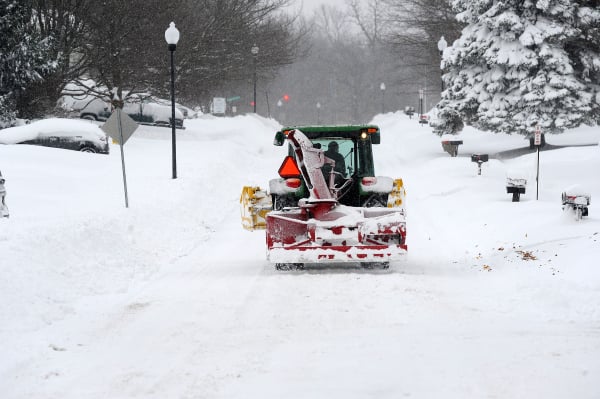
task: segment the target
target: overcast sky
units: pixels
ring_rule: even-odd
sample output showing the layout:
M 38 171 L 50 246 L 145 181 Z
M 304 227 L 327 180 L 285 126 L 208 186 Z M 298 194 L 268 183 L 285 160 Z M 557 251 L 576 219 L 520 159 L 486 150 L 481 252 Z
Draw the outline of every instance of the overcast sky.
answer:
M 303 9 L 311 14 L 313 10 L 317 9 L 320 5 L 324 4 L 328 4 L 341 6 L 344 4 L 344 0 L 295 0 L 295 2 L 299 4 L 303 4 Z
M 303 14 L 307 16 L 312 16 L 313 12 L 319 7 L 324 4 L 333 5 L 337 6 L 342 7 L 346 4 L 346 0 L 292 0 L 293 6 L 294 8 L 298 8 L 302 7 Z M 361 1 L 367 1 L 363 0 Z

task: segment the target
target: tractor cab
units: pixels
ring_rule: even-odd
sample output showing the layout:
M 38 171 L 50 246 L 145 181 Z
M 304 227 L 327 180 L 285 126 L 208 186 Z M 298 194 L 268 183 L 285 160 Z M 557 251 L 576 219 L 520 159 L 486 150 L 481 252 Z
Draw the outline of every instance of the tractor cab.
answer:
M 377 126 L 362 126 L 344 126 L 324 127 L 316 126 L 289 128 L 282 129 L 282 131 L 276 133 L 274 144 L 279 146 L 283 145 L 286 136 L 292 130 L 300 130 L 310 139 L 314 147 L 321 149 L 327 154 L 330 150 L 330 144 L 334 143 L 338 145 L 338 153 L 343 156 L 345 168 L 345 175 L 362 177 L 367 176 L 375 176 L 374 171 L 372 148 L 372 144 L 380 144 L 380 132 Z M 290 144 L 289 149 L 290 157 L 294 154 Z
M 337 200 L 342 204 L 352 206 L 387 206 L 387 191 L 383 196 L 378 193 L 374 167 L 372 145 L 380 143 L 380 132 L 378 127 L 373 125 L 350 125 L 348 126 L 310 126 L 288 127 L 277 132 L 275 136 L 274 145 L 280 146 L 284 144 L 289 133 L 295 130 L 301 131 L 311 142 L 314 149 L 322 151 L 326 161 L 321 168 L 326 182 L 331 182 L 330 188 L 336 192 Z M 288 155 L 279 171 L 280 179 L 271 180 L 270 188 L 274 209 L 281 209 L 285 207 L 296 206 L 299 199 L 308 197 L 306 183 L 296 165 L 296 154 L 289 144 Z

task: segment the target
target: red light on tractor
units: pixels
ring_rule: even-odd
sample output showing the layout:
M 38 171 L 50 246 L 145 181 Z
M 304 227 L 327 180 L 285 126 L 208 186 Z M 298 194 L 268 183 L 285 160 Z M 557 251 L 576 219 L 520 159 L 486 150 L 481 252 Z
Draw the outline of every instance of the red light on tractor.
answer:
M 253 102 L 252 100 L 250 103 L 250 106 L 254 106 L 255 104 L 254 100 Z
M 282 97 L 285 102 L 288 102 L 290 98 L 288 94 L 284 94 L 283 97 Z
M 286 186 L 290 188 L 299 188 L 301 185 L 301 179 L 297 178 L 288 178 L 290 179 L 286 179 Z
M 365 186 L 371 186 L 376 184 L 377 182 L 377 178 L 375 177 L 363 177 L 361 183 Z
M 284 160 L 278 172 L 281 177 L 286 179 L 293 178 L 297 178 L 301 177 L 301 173 L 293 157 L 288 155 Z

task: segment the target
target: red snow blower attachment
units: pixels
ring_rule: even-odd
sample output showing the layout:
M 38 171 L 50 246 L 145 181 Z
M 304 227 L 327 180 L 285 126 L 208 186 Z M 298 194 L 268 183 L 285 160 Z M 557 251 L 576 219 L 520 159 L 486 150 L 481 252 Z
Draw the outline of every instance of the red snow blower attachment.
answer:
M 335 170 L 336 161 L 326 156 L 323 150 L 315 147 L 309 138 L 299 130 L 292 130 L 286 133 L 294 155 L 283 162 L 295 162 L 298 170 L 309 193 L 309 197 L 300 199 L 295 207 L 286 207 L 266 213 L 266 237 L 268 258 L 279 269 L 286 269 L 294 265 L 298 267 L 306 263 L 341 262 L 359 262 L 365 265 L 381 264 L 385 269 L 391 261 L 400 259 L 407 252 L 405 211 L 403 206 L 362 207 L 343 205 L 339 203 L 338 196 L 344 195 L 354 183 L 351 177 L 346 178 L 335 173 L 326 173 L 329 179 L 325 178 L 324 170 Z

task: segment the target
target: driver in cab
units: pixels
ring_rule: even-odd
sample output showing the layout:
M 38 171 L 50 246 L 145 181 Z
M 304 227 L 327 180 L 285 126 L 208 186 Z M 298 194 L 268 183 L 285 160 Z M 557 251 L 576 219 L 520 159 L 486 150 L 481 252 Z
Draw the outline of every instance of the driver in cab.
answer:
M 334 171 L 339 173 L 342 175 L 336 175 L 336 184 L 341 181 L 346 177 L 346 170 L 344 157 L 339 153 L 339 144 L 335 141 L 331 141 L 328 145 L 328 149 L 324 153 L 325 156 L 331 159 L 335 162 Z M 326 174 L 329 175 L 329 173 Z

